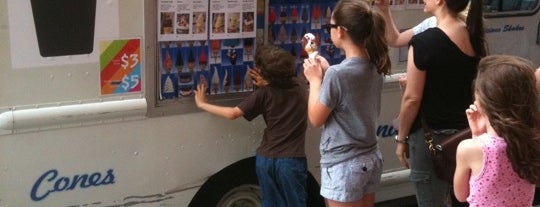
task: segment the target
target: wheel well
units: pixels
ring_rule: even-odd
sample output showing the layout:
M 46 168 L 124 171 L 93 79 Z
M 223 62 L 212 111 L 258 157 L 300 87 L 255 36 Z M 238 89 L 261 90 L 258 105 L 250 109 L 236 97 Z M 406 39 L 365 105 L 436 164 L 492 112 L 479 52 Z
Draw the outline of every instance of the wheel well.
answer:
M 224 195 L 232 188 L 245 184 L 250 184 L 259 185 L 255 170 L 255 157 L 249 157 L 238 161 L 224 168 L 210 177 L 200 188 L 191 201 L 189 205 L 190 207 L 209 206 L 215 206 Z M 307 185 L 307 192 L 308 196 L 307 201 L 309 207 L 325 206 L 324 199 L 319 193 L 320 187 L 318 183 L 311 173 L 308 172 Z

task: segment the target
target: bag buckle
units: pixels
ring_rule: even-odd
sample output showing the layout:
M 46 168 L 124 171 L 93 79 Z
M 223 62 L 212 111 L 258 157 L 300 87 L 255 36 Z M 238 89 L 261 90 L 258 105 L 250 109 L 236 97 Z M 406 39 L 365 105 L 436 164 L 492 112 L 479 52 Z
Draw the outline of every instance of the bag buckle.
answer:
M 431 133 L 432 132 L 425 132 L 426 143 L 428 146 L 428 148 L 430 152 L 432 155 L 436 155 L 436 147 L 434 142 L 433 141 L 433 137 Z

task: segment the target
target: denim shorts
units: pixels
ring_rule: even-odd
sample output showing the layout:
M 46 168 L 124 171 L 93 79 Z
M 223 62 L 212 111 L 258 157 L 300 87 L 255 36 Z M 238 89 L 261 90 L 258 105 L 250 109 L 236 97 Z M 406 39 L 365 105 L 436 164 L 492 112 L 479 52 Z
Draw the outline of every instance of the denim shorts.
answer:
M 379 150 L 374 153 L 360 156 L 326 168 L 321 167 L 321 189 L 320 194 L 327 199 L 340 202 L 352 202 L 362 199 L 365 194 L 373 193 L 379 188 L 382 171 L 382 167 L 383 163 L 382 156 Z

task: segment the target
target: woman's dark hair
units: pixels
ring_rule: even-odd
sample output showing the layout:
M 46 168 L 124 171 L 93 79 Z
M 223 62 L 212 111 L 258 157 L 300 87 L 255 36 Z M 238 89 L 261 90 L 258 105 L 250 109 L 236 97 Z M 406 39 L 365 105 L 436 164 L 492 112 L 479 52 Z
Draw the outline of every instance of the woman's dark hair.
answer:
M 295 75 L 296 65 L 296 61 L 294 56 L 288 52 L 281 48 L 273 45 L 258 45 L 255 54 L 254 59 L 255 63 L 255 67 L 260 70 L 260 75 L 270 84 L 279 87 L 288 87 L 294 83 L 293 78 Z
M 482 0 L 445 0 L 447 8 L 456 15 L 465 10 L 470 1 L 469 11 L 467 13 L 466 23 L 470 38 L 471 44 L 475 52 L 478 57 L 485 57 L 488 53 L 487 45 L 485 41 L 485 34 L 483 22 L 483 4 Z
M 385 20 L 378 12 L 373 10 L 366 2 L 359 0 L 340 0 L 335 7 L 332 17 L 337 25 L 344 27 L 349 35 L 352 41 L 358 46 L 366 48 L 371 62 L 377 66 L 378 72 L 386 75 L 390 74 L 391 64 L 388 54 L 388 48 L 385 36 Z
M 540 108 L 536 86 L 536 80 L 534 74 L 534 70 L 530 61 L 516 56 L 497 55 L 495 56 L 488 56 L 482 59 L 479 64 L 477 78 L 475 81 L 475 92 L 477 100 L 480 104 L 491 125 L 498 135 L 504 139 L 507 145 L 507 155 L 511 163 L 513 169 L 521 178 L 526 180 L 533 184 L 540 184 Z

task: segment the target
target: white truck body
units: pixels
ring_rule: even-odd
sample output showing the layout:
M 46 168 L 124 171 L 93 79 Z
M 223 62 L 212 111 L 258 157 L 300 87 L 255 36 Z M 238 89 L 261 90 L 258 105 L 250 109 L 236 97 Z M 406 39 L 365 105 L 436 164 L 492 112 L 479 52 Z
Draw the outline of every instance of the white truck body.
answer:
M 249 122 L 242 119 L 228 121 L 197 110 L 191 98 L 172 102 L 156 101 L 156 72 L 157 62 L 156 21 L 156 1 L 130 0 L 98 0 L 98 19 L 103 9 L 112 9 L 113 24 L 105 29 L 102 39 L 140 38 L 143 63 L 143 90 L 138 94 L 101 96 L 99 90 L 99 64 L 93 55 L 80 55 L 41 59 L 36 63 L 20 57 L 21 44 L 36 39 L 24 39 L 12 30 L 19 31 L 33 22 L 14 19 L 14 12 L 30 13 L 12 8 L 28 8 L 29 1 L 11 0 L 0 0 L 0 135 L 0 207 L 36 206 L 187 206 L 208 178 L 239 161 L 253 156 L 259 144 L 265 124 L 261 117 Z M 402 168 L 395 157 L 393 137 L 397 132 L 392 123 L 399 111 L 400 93 L 395 76 L 388 76 L 384 89 L 378 135 L 385 162 L 381 189 L 376 195 L 379 202 L 414 195 L 408 180 L 408 170 Z M 487 36 L 492 54 L 501 53 L 523 56 L 533 61 L 536 66 L 540 66 L 539 1 L 527 16 L 508 16 L 486 19 Z M 319 178 L 319 142 L 320 130 L 309 127 L 306 139 L 306 150 L 309 170 L 315 179 Z M 402 10 L 392 12 L 399 28 L 410 28 L 426 17 L 421 10 Z M 405 72 L 405 61 L 400 60 L 400 49 L 392 49 L 391 54 L 394 73 Z M 224 103 L 232 99 L 242 98 L 231 95 L 215 99 Z M 250 200 L 249 193 L 241 194 Z

